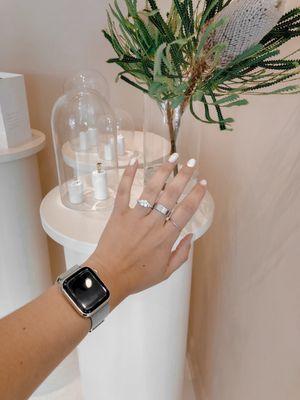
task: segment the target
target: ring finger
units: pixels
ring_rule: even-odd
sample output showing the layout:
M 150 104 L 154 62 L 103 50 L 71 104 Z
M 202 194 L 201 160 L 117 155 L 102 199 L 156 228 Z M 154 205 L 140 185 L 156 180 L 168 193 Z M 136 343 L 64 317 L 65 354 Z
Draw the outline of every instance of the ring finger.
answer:
M 165 225 L 165 229 L 168 230 L 171 235 L 171 240 L 174 241 L 176 240 L 180 233 L 194 215 L 198 208 L 207 190 L 207 180 L 202 180 L 201 182 L 197 183 L 191 191 L 182 201 L 175 209 L 170 218 Z

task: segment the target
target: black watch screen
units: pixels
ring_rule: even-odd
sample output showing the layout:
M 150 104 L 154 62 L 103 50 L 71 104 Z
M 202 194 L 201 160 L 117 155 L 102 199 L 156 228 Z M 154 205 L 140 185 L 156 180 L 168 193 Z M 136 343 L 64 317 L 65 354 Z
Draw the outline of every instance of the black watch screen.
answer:
M 73 275 L 66 279 L 63 283 L 63 288 L 75 304 L 83 314 L 89 314 L 96 310 L 99 306 L 109 299 L 109 292 L 105 285 L 100 279 L 96 273 L 91 268 L 87 267 L 83 267 Z

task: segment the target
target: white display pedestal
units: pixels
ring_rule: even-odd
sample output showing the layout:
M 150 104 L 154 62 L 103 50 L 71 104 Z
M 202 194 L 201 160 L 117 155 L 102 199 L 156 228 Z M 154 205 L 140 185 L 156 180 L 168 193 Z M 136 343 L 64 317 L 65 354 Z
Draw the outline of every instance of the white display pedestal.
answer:
M 18 147 L 0 150 L 0 180 L 1 184 L 0 207 L 0 301 L 0 317 L 12 312 L 37 296 L 51 285 L 50 269 L 46 237 L 41 226 L 39 215 L 39 207 L 42 196 L 36 154 L 45 146 L 45 135 L 38 131 L 32 130 L 32 140 Z
M 192 265 L 192 254 L 189 261 L 167 281 L 142 293 L 132 296 L 124 301 L 107 319 L 98 329 L 88 336 L 78 347 L 79 362 L 83 391 L 85 400 L 182 400 L 182 388 L 184 375 Z M 99 212 L 79 212 L 64 207 L 61 202 L 58 188 L 54 188 L 44 199 L 41 206 L 41 216 L 43 227 L 50 237 L 64 247 L 67 268 L 85 261 L 94 250 L 109 217 L 111 210 L 103 210 Z M 195 240 L 204 234 L 212 223 L 214 203 L 208 192 L 197 213 L 183 234 L 193 231 Z M 142 190 L 143 176 L 138 176 L 133 189 L 133 204 Z
M 42 228 L 39 215 L 39 209 L 42 195 L 36 154 L 45 146 L 45 135 L 37 130 L 32 130 L 32 140 L 18 147 L 0 150 L 0 180 L 1 184 L 0 209 L 0 318 L 12 312 L 41 294 L 52 284 L 48 251 L 46 236 Z M 76 354 L 72 353 L 56 371 L 41 386 L 35 394 L 42 394 L 55 391 L 69 382 L 76 376 L 76 369 L 67 368 L 77 361 Z M 61 370 L 68 370 L 62 377 Z

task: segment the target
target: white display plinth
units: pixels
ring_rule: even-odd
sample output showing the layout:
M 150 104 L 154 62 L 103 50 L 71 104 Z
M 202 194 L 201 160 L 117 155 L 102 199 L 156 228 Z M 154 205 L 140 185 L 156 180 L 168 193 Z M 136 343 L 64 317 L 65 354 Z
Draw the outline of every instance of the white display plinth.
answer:
M 184 374 L 188 322 L 192 264 L 192 254 L 189 261 L 167 281 L 142 293 L 129 297 L 116 309 L 98 329 L 88 336 L 78 347 L 79 362 L 83 390 L 85 400 L 155 400 L 182 400 L 182 389 Z M 41 216 L 43 227 L 50 237 L 64 247 L 67 268 L 84 262 L 94 250 L 109 217 L 111 210 L 103 210 L 99 212 L 80 212 L 69 209 L 62 205 L 58 188 L 54 188 L 44 199 L 41 206 Z M 204 234 L 212 223 L 214 204 L 211 196 L 208 192 L 197 213 L 183 234 L 193 231 L 195 240 Z M 133 189 L 133 204 L 143 188 L 143 178 L 140 170 Z
M 0 241 L 1 245 L 0 268 L 0 318 L 20 307 L 44 291 L 51 284 L 50 269 L 46 237 L 41 226 L 39 215 L 39 207 L 42 196 L 36 154 L 45 146 L 45 135 L 38 131 L 32 130 L 32 140 L 20 146 L 0 150 L 0 179 L 1 185 L 0 208 Z
M 0 180 L 1 184 L 0 211 L 0 318 L 14 311 L 41 294 L 52 284 L 48 251 L 46 236 L 42 228 L 39 215 L 39 208 L 42 197 L 37 158 L 36 154 L 45 146 L 45 135 L 37 130 L 32 130 L 32 139 L 20 146 L 0 150 Z M 37 393 L 42 394 L 57 390 L 72 380 L 76 374 L 76 369 L 71 369 L 72 364 L 77 361 L 76 354 L 74 353 L 69 356 L 55 373 L 42 384 Z M 62 377 L 61 370 L 67 371 Z

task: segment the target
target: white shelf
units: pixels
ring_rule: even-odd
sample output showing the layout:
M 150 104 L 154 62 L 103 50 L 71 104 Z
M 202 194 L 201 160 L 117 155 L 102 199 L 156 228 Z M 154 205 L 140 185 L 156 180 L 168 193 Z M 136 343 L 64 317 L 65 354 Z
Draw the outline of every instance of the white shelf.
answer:
M 68 140 L 62 147 L 62 153 L 64 161 L 68 166 L 76 170 L 78 169 L 81 173 L 89 173 L 95 169 L 95 165 L 99 162 L 99 155 L 98 157 L 96 145 L 94 151 L 84 152 L 74 151 L 70 142 Z M 123 156 L 118 156 L 118 162 L 119 168 L 125 168 L 133 155 L 138 157 L 140 167 L 143 168 L 143 141 L 144 133 L 141 131 L 136 131 L 134 135 L 129 134 L 126 131 L 122 131 L 126 141 L 127 153 Z M 153 160 L 148 160 L 148 162 L 152 162 L 162 157 L 166 157 L 170 152 L 170 144 L 166 139 L 153 133 L 147 135 L 153 135 L 153 140 L 152 142 L 155 147 L 151 152 L 154 156 Z
M 44 148 L 45 144 L 45 136 L 42 132 L 32 129 L 32 140 L 21 145 L 17 147 L 13 147 L 5 149 L 0 148 L 0 163 L 15 161 L 24 158 L 29 157 L 37 153 Z

